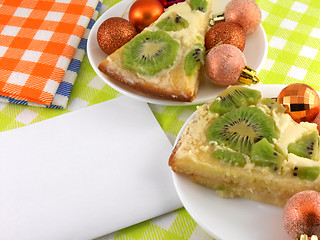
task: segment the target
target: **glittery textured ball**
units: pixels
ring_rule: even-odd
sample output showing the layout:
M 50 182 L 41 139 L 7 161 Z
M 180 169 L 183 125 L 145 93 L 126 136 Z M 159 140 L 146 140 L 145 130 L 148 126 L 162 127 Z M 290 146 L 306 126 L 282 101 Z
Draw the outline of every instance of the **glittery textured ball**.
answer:
M 219 22 L 212 26 L 207 33 L 205 37 L 205 44 L 206 50 L 208 50 L 220 44 L 230 44 L 235 46 L 241 50 L 242 51 L 243 51 L 245 47 L 246 37 L 243 27 L 237 23 L 229 22 Z
M 129 21 L 135 26 L 138 31 L 141 31 L 159 18 L 159 17 L 164 11 L 164 7 L 160 0 L 138 0 L 134 2 L 130 8 L 129 13 Z
M 241 25 L 244 29 L 246 34 L 249 34 L 253 32 L 258 28 L 261 21 L 262 16 L 260 7 L 252 0 L 232 0 L 226 5 L 224 13 L 226 22 L 235 22 Z
M 137 33 L 137 32 L 134 26 L 127 20 L 123 18 L 117 17 L 113 17 L 104 21 L 99 27 L 97 33 L 97 38 L 98 44 L 103 51 L 109 55 L 111 54 L 126 43 L 130 41 Z
M 320 101 L 319 95 L 317 93 L 313 88 L 305 84 L 299 83 L 295 83 L 297 84 L 292 84 L 284 88 L 280 93 L 277 99 L 277 102 L 284 105 L 287 109 L 286 111 L 292 118 L 294 120 L 299 123 L 305 121 L 312 122 L 319 113 Z
M 290 236 L 295 239 L 299 237 L 304 234 L 308 235 L 310 237 L 314 235 L 320 236 L 320 194 L 315 191 L 307 190 L 296 194 L 289 199 L 284 208 L 283 219 L 284 227 Z
M 222 44 L 215 47 L 210 50 L 206 57 L 205 64 L 205 70 L 207 75 L 212 82 L 218 85 L 225 86 L 238 84 L 239 82 L 238 80 L 243 69 L 245 68 L 246 62 L 244 54 L 236 47 L 232 45 L 228 44 Z

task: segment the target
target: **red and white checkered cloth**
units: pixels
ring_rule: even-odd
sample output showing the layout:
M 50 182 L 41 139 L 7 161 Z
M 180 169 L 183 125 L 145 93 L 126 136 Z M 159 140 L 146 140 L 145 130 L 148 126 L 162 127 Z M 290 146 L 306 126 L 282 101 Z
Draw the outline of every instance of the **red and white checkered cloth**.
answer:
M 83 34 L 97 5 L 99 0 L 0 0 L 0 95 L 42 104 L 49 105 L 59 85 L 80 41 Z

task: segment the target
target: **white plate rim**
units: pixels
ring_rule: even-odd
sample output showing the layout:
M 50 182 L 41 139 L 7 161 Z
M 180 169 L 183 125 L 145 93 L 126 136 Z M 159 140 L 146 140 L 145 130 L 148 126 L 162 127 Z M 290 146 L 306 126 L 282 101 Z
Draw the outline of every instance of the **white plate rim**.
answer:
M 119 16 L 127 18 L 128 13 L 130 5 L 135 1 L 131 0 L 122 0 L 122 1 L 113 6 L 103 13 L 97 20 L 89 33 L 87 47 L 87 53 L 89 61 L 93 69 L 102 80 L 120 93 L 144 102 L 161 105 L 182 106 L 200 104 L 205 102 L 209 100 L 213 96 L 222 91 L 225 87 L 216 86 L 212 84 L 208 78 L 200 85 L 198 94 L 193 102 L 183 102 L 168 100 L 149 95 L 136 91 L 131 88 L 124 86 L 120 83 L 110 79 L 98 69 L 98 64 L 95 60 L 96 51 L 97 47 L 97 42 L 96 37 L 98 28 L 102 23 L 106 19 L 113 16 Z M 253 62 L 249 66 L 253 68 L 258 74 L 262 67 L 264 62 L 267 56 L 268 49 L 268 45 L 267 36 L 261 23 L 256 32 L 248 36 L 247 37 L 247 42 L 249 41 L 253 42 L 254 34 L 258 34 L 259 39 L 263 42 L 262 50 L 262 54 L 260 57 L 260 62 L 256 61 L 250 61 Z M 249 47 L 246 43 L 246 46 L 244 52 L 245 56 L 250 51 Z M 229 1 L 225 0 L 219 0 L 221 6 L 221 2 L 226 3 Z M 210 89 L 210 94 L 207 93 L 209 87 Z M 215 12 L 221 12 L 218 8 Z M 206 94 L 202 97 L 202 93 Z M 256 52 L 256 49 L 251 50 Z M 256 48 L 256 46 L 252 47 Z M 105 53 L 105 57 L 107 56 Z
M 230 236 L 226 236 L 222 233 L 217 234 L 216 229 L 205 221 L 205 217 L 202 211 L 199 211 L 199 206 L 196 206 L 190 200 L 189 202 L 190 194 L 187 192 L 190 191 L 195 195 L 202 194 L 202 189 L 207 192 L 210 191 L 209 195 L 219 200 L 217 201 L 227 201 L 231 204 L 238 200 L 242 204 L 250 204 L 258 208 L 262 208 L 269 211 L 278 216 L 275 220 L 282 223 L 282 218 L 279 220 L 279 216 L 282 216 L 282 208 L 277 207 L 270 205 L 261 203 L 246 199 L 222 199 L 215 194 L 214 190 L 213 190 L 198 184 L 193 183 L 191 179 L 184 175 L 179 173 L 176 173 L 172 171 L 172 175 L 175 188 L 180 199 L 183 205 L 187 211 L 190 215 L 200 227 L 204 229 L 208 234 L 217 239 L 230 239 Z M 280 92 L 283 88 L 287 86 L 282 84 L 268 84 L 264 85 L 256 86 L 253 88 L 261 91 L 263 97 L 277 97 Z M 197 111 L 195 111 L 186 121 L 179 132 L 174 143 L 173 149 L 174 148 L 186 127 L 195 116 Z M 274 231 L 278 231 L 276 236 L 281 236 L 277 239 L 290 240 L 289 236 L 287 234 L 281 224 L 278 229 Z M 250 238 L 250 233 L 248 230 L 248 235 L 244 236 L 237 236 L 236 240 L 253 240 L 258 238 Z M 258 239 L 274 239 L 276 238 L 271 238 L 268 236 L 262 236 Z M 237 231 L 237 227 L 236 229 L 235 226 L 228 226 L 233 231 Z M 199 190 L 199 192 L 193 190 L 194 186 L 196 186 L 196 190 Z M 200 207 L 207 207 L 205 206 L 200 206 Z M 207 197 L 205 194 L 203 196 Z

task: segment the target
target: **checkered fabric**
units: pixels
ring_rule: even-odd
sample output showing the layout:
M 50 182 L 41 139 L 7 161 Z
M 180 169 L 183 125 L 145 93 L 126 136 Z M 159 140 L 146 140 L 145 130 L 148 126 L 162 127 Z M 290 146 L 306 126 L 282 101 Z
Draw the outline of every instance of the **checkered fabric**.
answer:
M 263 84 L 288 84 L 300 82 L 310 85 L 320 91 L 320 55 L 319 51 L 320 45 L 320 5 L 319 0 L 258 0 L 258 5 L 262 8 L 263 18 L 262 24 L 266 32 L 269 45 L 267 58 L 258 76 Z M 81 64 L 78 76 L 72 89 L 69 102 L 66 108 L 60 110 L 6 103 L 0 103 L 0 132 L 24 126 L 89 106 L 118 97 L 119 93 L 103 82 L 93 70 L 86 55 Z M 213 239 L 194 221 L 185 209 L 181 208 L 165 215 L 132 226 L 100 238 L 99 240 L 205 240 Z M 185 121 L 197 107 L 193 106 L 166 106 L 149 104 L 160 125 L 172 142 L 175 138 Z M 107 9 L 121 0 L 103 0 L 102 10 Z
M 0 3 L 0 94 L 9 97 L 32 102 L 50 105 L 55 94 L 79 43 L 90 20 L 98 1 L 96 0 L 44 1 L 40 0 L 36 1 L 32 0 L 2 0 Z
M 53 97 L 52 102 L 48 105 L 31 102 L 10 97 L 0 96 L 0 102 L 6 102 L 25 105 L 41 107 L 54 108 L 59 109 L 66 108 L 71 92 L 73 86 L 80 68 L 81 62 L 85 54 L 86 50 L 86 46 L 89 33 L 97 18 L 99 14 L 99 11 L 102 5 L 100 0 L 97 5 L 90 21 L 82 37 L 74 55 L 73 56 L 60 84 L 54 96 Z

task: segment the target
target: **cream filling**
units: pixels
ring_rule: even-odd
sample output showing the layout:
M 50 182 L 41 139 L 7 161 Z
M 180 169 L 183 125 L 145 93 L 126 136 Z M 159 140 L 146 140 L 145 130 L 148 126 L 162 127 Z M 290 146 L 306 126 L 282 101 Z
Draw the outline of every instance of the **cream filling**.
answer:
M 295 142 L 303 136 L 317 130 L 317 125 L 313 123 L 305 122 L 298 123 L 293 120 L 290 115 L 282 112 L 280 108 L 274 108 L 272 111 L 265 105 L 262 104 L 258 106 L 262 110 L 267 114 L 272 116 L 275 122 L 276 127 L 280 135 L 278 139 L 274 139 L 274 145 L 277 151 L 279 151 L 287 157 L 283 163 L 283 167 L 287 169 L 291 169 L 295 166 L 320 166 L 320 161 L 314 161 L 310 159 L 304 158 L 288 152 L 287 148 L 290 143 Z M 227 147 L 220 145 L 217 142 L 213 141 L 205 145 L 203 145 L 198 148 L 204 152 L 208 152 L 212 149 L 222 149 L 224 150 L 235 151 Z M 196 155 L 199 150 L 193 150 L 188 151 L 188 157 L 195 162 L 206 165 L 209 167 L 213 167 L 208 163 L 203 161 L 197 158 Z M 219 117 L 218 113 L 214 115 L 210 114 L 212 119 Z M 248 163 L 250 163 L 250 157 L 244 154 Z M 245 168 L 252 168 L 251 164 L 246 164 Z M 205 129 L 207 126 L 203 125 L 198 128 Z M 198 111 L 205 111 L 201 108 L 198 108 Z

